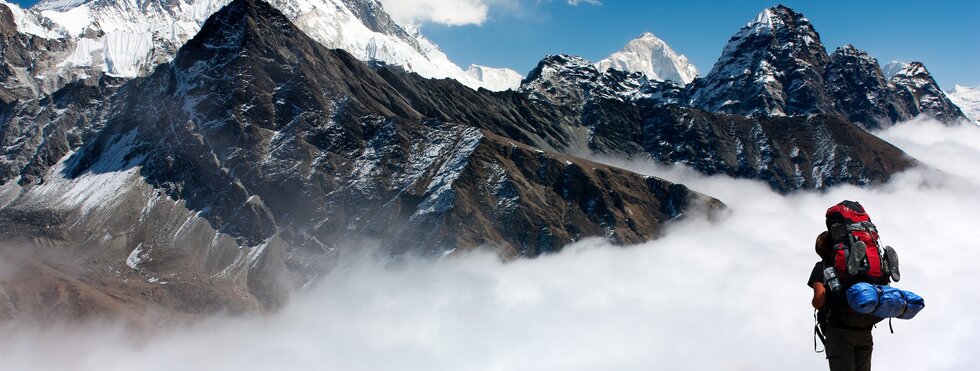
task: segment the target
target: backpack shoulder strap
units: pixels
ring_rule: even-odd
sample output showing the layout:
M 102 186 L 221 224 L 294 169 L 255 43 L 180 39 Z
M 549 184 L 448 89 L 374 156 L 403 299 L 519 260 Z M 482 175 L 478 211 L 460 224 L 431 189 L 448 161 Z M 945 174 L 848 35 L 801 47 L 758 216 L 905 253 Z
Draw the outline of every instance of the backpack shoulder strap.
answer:
M 814 329 L 814 351 L 817 353 L 822 353 L 826 351 L 826 338 L 819 326 L 817 311 L 815 308 L 814 313 L 814 322 L 815 320 Z M 817 342 L 818 338 L 824 349 L 819 351 L 817 347 Z

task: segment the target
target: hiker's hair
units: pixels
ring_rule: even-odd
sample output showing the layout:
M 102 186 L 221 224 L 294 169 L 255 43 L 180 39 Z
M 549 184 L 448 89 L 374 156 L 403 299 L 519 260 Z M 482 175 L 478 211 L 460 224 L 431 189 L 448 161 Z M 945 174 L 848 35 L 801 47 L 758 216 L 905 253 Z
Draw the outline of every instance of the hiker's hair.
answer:
M 815 243 L 815 251 L 822 260 L 827 260 L 831 258 L 833 254 L 833 243 L 831 240 L 827 231 L 822 231 L 817 237 Z

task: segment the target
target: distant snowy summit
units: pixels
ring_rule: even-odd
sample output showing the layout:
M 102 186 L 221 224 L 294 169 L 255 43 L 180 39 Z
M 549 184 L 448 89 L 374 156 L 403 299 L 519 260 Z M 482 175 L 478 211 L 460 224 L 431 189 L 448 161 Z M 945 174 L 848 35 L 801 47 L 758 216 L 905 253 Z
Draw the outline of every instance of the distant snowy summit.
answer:
M 40 48 L 37 59 L 50 61 L 28 76 L 19 76 L 20 81 L 11 81 L 7 85 L 23 85 L 29 90 L 50 93 L 66 83 L 87 78 L 97 73 L 126 78 L 146 75 L 157 65 L 173 59 L 176 50 L 198 32 L 206 19 L 227 4 L 230 0 L 159 0 L 139 1 L 87 0 L 44 0 L 28 10 L 0 0 L 9 9 L 20 33 L 38 38 L 59 41 L 56 48 Z M 270 0 L 271 4 L 283 13 L 302 30 L 326 47 L 345 50 L 363 61 L 377 61 L 400 66 L 427 78 L 453 78 L 472 88 L 484 87 L 493 90 L 516 89 L 521 81 L 520 73 L 507 69 L 482 67 L 466 71 L 455 64 L 433 43 L 412 27 L 400 25 L 390 17 L 377 0 Z
M 635 39 L 630 41 L 623 49 L 596 63 L 598 70 L 604 72 L 610 69 L 615 69 L 630 72 L 641 72 L 651 79 L 662 81 L 672 81 L 684 85 L 693 81 L 699 74 L 697 68 L 683 55 L 677 53 L 665 42 L 651 33 L 647 32 Z
M 953 89 L 946 92 L 949 99 L 955 104 L 960 107 L 963 112 L 972 120 L 976 123 L 980 123 L 980 86 L 968 87 L 967 86 L 955 85 Z
M 479 82 L 470 86 L 482 87 L 492 91 L 516 90 L 519 86 L 524 76 L 513 70 L 505 68 L 490 67 L 472 64 L 466 71 L 466 75 L 470 82 Z

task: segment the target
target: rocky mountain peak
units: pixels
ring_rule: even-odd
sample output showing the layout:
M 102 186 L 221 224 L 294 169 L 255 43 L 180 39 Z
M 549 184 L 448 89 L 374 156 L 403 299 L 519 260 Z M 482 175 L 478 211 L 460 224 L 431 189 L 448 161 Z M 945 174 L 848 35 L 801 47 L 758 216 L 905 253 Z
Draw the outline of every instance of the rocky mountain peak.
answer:
M 932 79 L 931 75 L 921 62 L 913 61 L 904 64 L 900 69 L 896 70 L 892 78 L 895 79 Z
M 791 32 L 804 34 L 815 33 L 812 25 L 806 17 L 790 8 L 780 4 L 763 10 L 751 21 L 746 24 L 738 33 L 743 35 L 750 34 Z
M 289 19 L 266 2 L 257 0 L 234 0 L 206 20 L 198 34 L 186 45 L 191 49 L 199 44 L 206 48 L 215 50 L 238 49 L 244 47 L 249 42 L 269 42 L 273 39 L 294 38 L 298 32 Z M 273 29 L 281 32 L 272 33 Z
M 866 52 L 857 48 L 851 44 L 846 44 L 839 47 L 831 54 L 831 59 L 838 58 L 857 58 L 866 61 L 874 61 L 877 65 L 877 60 L 872 57 Z
M 924 65 L 920 62 L 913 61 L 908 63 L 896 72 L 890 81 L 896 87 L 896 92 L 912 110 L 913 115 L 925 115 L 940 121 L 948 123 L 955 123 L 967 119 L 963 113 L 946 95 Z
M 830 60 L 817 33 L 808 20 L 800 14 L 783 5 L 763 10 L 758 16 L 733 35 L 709 74 L 700 81 L 693 94 L 691 104 L 696 107 L 711 111 L 748 115 L 778 116 L 808 114 L 818 112 L 838 112 L 832 100 L 821 92 L 827 89 L 823 80 L 824 68 Z
M 868 128 L 878 128 L 911 117 L 909 109 L 898 97 L 880 69 L 877 60 L 867 53 L 850 45 L 840 46 L 830 57 L 831 60 L 826 69 L 825 76 L 829 92 L 844 113 L 849 121 L 859 123 Z
M 678 104 L 682 86 L 672 81 L 650 80 L 644 72 L 609 69 L 603 72 L 594 64 L 580 57 L 568 55 L 552 55 L 544 58 L 522 83 L 520 91 L 533 100 L 542 101 L 555 105 L 565 105 L 581 113 L 587 105 L 595 100 L 610 100 L 627 102 L 643 98 L 657 98 L 667 103 Z
M 683 55 L 678 54 L 665 42 L 650 32 L 646 32 L 639 37 L 631 41 L 621 50 L 600 61 L 596 65 L 600 72 L 604 72 L 610 69 L 644 73 L 649 79 L 661 81 L 671 81 L 684 85 L 689 83 L 695 79 L 699 73 L 696 67 Z
M 582 70 L 595 69 L 591 62 L 581 57 L 567 54 L 559 54 L 555 55 L 549 55 L 543 58 L 533 70 L 528 75 L 526 80 L 532 80 L 537 76 L 549 70 L 565 69 L 572 70 Z
M 533 99 L 546 101 L 558 105 L 584 102 L 588 91 L 596 84 L 601 74 L 592 62 L 580 57 L 564 54 L 550 55 L 541 60 L 522 82 L 520 91 L 528 95 Z
M 830 62 L 827 68 L 847 66 L 853 66 L 868 78 L 879 81 L 883 86 L 887 80 L 879 66 L 877 59 L 876 59 L 866 52 L 857 48 L 850 44 L 846 44 L 836 49 L 830 56 Z

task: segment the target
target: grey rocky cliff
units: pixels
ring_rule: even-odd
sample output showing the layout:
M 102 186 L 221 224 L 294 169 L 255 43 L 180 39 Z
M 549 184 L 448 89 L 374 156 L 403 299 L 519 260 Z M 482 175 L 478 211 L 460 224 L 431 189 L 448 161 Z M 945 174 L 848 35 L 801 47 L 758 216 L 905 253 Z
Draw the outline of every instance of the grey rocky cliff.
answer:
M 922 63 L 918 62 L 911 62 L 902 69 L 895 73 L 891 80 L 895 87 L 896 93 L 910 109 L 913 114 L 921 114 L 937 120 L 949 123 L 956 123 L 967 120 L 965 116 L 958 106 L 951 102 Z
M 904 72 L 889 81 L 874 58 L 850 45 L 846 45 L 828 55 L 814 26 L 801 14 L 781 5 L 765 10 L 731 38 L 712 70 L 690 87 L 690 105 L 704 110 L 750 116 L 793 116 L 819 113 L 837 116 L 871 129 L 911 119 L 921 114 L 952 124 L 964 119 L 962 113 L 951 104 L 922 65 Z
M 846 45 L 839 48 L 833 53 L 825 74 L 830 92 L 849 121 L 858 123 L 867 128 L 878 128 L 915 117 L 917 104 L 909 106 L 900 96 L 895 86 L 886 79 L 877 61 L 865 52 L 850 45 Z
M 704 110 L 742 115 L 771 116 L 802 115 L 813 113 L 842 114 L 833 99 L 826 94 L 828 87 L 824 77 L 824 69 L 830 60 L 812 24 L 802 15 L 782 5 L 766 9 L 734 35 L 728 42 L 711 71 L 702 79 L 696 80 L 692 88 L 691 105 Z

